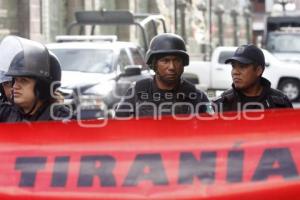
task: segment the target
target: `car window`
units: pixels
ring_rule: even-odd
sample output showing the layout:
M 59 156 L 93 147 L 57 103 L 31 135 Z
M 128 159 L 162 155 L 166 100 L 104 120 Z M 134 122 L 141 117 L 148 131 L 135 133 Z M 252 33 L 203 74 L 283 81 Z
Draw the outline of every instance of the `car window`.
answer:
M 76 71 L 94 73 L 108 73 L 112 71 L 113 55 L 113 51 L 111 50 L 93 49 L 51 49 L 51 50 L 59 59 L 61 63 L 62 69 L 62 70 L 67 71 Z
M 118 63 L 120 67 L 120 69 L 123 73 L 125 69 L 125 66 L 127 66 L 131 64 L 130 60 L 129 59 L 128 55 L 124 49 L 123 48 L 120 52 L 119 60 Z
M 296 34 L 284 33 L 278 34 L 270 33 L 268 39 L 267 45 L 266 47 L 269 51 L 274 52 L 300 52 L 300 34 Z
M 234 52 L 232 51 L 222 51 L 219 56 L 219 58 L 218 63 L 223 64 L 224 64 L 227 59 L 233 56 Z
M 134 64 L 139 65 L 143 66 L 142 67 L 142 69 L 146 69 L 146 67 L 147 67 L 143 57 L 139 51 L 137 50 L 139 49 L 131 48 L 130 49 L 131 53 L 133 58 Z

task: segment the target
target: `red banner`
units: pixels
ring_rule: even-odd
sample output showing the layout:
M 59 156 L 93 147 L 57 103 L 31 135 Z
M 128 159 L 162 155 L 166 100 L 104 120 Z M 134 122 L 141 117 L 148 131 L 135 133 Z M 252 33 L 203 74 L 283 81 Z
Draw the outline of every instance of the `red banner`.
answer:
M 299 177 L 300 161 L 300 110 L 277 111 L 241 113 L 232 113 L 210 117 L 194 117 L 188 120 L 166 117 L 160 120 L 156 119 L 147 119 L 123 121 L 117 120 L 99 121 L 31 123 L 0 124 L 0 199 L 134 199 L 262 199 L 288 199 L 293 198 L 300 193 L 300 181 Z

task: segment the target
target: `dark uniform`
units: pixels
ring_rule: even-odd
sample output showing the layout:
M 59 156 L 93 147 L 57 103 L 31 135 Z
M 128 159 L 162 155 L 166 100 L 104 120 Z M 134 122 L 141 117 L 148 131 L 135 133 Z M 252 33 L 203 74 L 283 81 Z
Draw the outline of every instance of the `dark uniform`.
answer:
M 51 103 L 46 103 L 44 104 L 32 115 L 27 114 L 23 112 L 15 106 L 11 104 L 5 103 L 4 103 L 0 105 L 0 122 L 16 122 L 37 121 L 43 121 L 62 120 L 66 120 L 72 118 L 69 108 L 62 105 L 57 106 L 53 106 L 53 108 L 51 108 Z
M 241 109 L 261 109 L 284 108 L 292 108 L 292 105 L 286 96 L 281 92 L 277 90 L 270 87 L 271 85 L 269 81 L 265 78 L 261 78 L 261 85 L 263 86 L 263 90 L 260 96 L 254 97 L 248 97 L 244 95 L 239 91 L 235 89 L 234 85 L 231 87 L 233 88 L 226 91 L 217 99 L 213 101 L 213 106 L 217 112 L 234 111 L 241 111 Z
M 60 85 L 61 75 L 61 69 L 59 61 L 55 55 L 47 50 L 46 47 L 39 43 L 15 36 L 8 36 L 2 40 L 0 47 L 0 64 L 1 70 L 6 71 L 6 75 L 11 76 L 13 80 L 17 77 L 28 77 L 33 79 L 37 82 L 34 87 L 34 93 L 35 97 L 33 101 L 33 105 L 31 109 L 28 113 L 24 113 L 22 109 L 17 104 L 11 103 L 4 103 L 0 105 L 0 122 L 38 121 L 58 120 L 69 119 L 71 116 L 71 112 L 69 108 L 61 104 L 52 96 Z M 5 50 L 10 53 L 7 55 Z
M 233 56 L 225 60 L 225 64 L 231 63 L 232 67 L 231 75 L 233 80 L 232 89 L 224 92 L 221 97 L 213 101 L 216 112 L 233 111 L 239 111 L 253 109 L 260 109 L 283 108 L 292 108 L 292 105 L 286 96 L 281 92 L 277 90 L 271 88 L 270 82 L 266 79 L 262 77 L 265 67 L 265 59 L 263 51 L 259 48 L 252 44 L 242 45 L 236 49 Z M 253 95 L 246 96 L 245 93 L 249 95 L 249 91 Z M 258 89 L 259 88 L 260 93 L 256 93 Z
M 155 117 L 158 115 L 185 114 L 200 113 L 209 112 L 210 104 L 208 99 L 206 95 L 202 92 L 196 89 L 194 85 L 188 82 L 189 81 L 182 80 L 178 87 L 171 90 L 163 90 L 159 89 L 153 79 L 143 79 L 145 80 L 138 81 L 135 86 L 131 87 L 119 105 L 116 111 L 116 117 L 124 117 L 151 116 Z

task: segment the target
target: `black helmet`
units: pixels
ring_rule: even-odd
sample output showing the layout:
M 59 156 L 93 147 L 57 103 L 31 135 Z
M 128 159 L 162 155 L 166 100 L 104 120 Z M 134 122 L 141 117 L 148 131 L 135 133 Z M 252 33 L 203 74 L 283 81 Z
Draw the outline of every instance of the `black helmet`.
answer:
M 8 63 L 8 70 L 6 75 L 14 77 L 19 76 L 25 76 L 42 79 L 46 81 L 50 81 L 50 73 L 49 52 L 45 46 L 37 42 L 15 36 L 8 36 L 2 40 L 1 45 L 1 49 L 6 49 L 10 54 L 10 58 L 1 58 L 6 60 L 8 60 L 4 62 Z M 5 57 L 5 54 L 0 56 L 1 57 Z
M 60 63 L 58 59 L 53 53 L 49 51 L 50 74 L 49 78 L 47 80 L 36 77 L 37 82 L 35 90 L 37 96 L 41 99 L 50 99 L 52 96 L 53 98 L 55 94 L 54 94 L 57 88 L 60 87 L 61 75 L 61 68 Z
M 43 100 L 49 99 L 55 90 L 60 86 L 61 74 L 61 69 L 59 61 L 53 53 L 49 52 L 45 46 L 37 42 L 15 36 L 6 36 L 2 41 L 0 47 L 0 70 L 7 71 L 5 74 L 14 77 L 23 76 L 30 77 L 36 80 L 37 82 L 35 89 L 35 93 L 38 98 Z M 56 83 L 52 86 L 50 85 L 54 82 Z
M 169 54 L 175 54 L 180 56 L 183 60 L 183 65 L 186 66 L 189 64 L 189 56 L 187 52 L 184 40 L 179 36 L 175 34 L 169 33 L 164 33 L 156 36 L 151 40 L 149 49 L 146 54 L 146 63 L 152 67 L 152 62 L 154 57 L 158 55 Z
M 50 60 L 50 82 L 53 83 L 54 83 L 53 90 L 54 88 L 54 92 L 59 86 L 60 88 L 61 74 L 61 66 L 59 61 L 55 54 L 50 51 L 49 50 Z

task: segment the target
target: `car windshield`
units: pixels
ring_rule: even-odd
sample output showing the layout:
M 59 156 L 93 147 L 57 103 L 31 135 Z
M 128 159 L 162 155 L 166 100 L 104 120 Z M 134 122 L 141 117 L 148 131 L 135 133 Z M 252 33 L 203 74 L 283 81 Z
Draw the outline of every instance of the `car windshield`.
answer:
M 267 45 L 267 49 L 272 52 L 300 52 L 300 34 L 270 34 L 268 40 Z
M 51 49 L 51 50 L 59 59 L 61 63 L 62 69 L 64 71 L 76 71 L 92 73 L 102 73 L 106 74 L 111 72 L 113 67 L 113 52 L 112 50 L 94 49 Z

